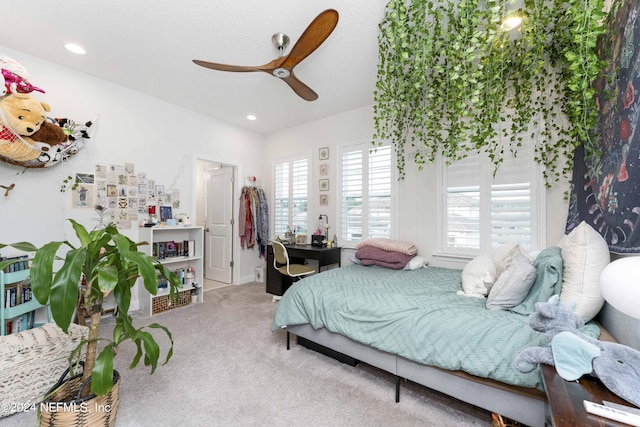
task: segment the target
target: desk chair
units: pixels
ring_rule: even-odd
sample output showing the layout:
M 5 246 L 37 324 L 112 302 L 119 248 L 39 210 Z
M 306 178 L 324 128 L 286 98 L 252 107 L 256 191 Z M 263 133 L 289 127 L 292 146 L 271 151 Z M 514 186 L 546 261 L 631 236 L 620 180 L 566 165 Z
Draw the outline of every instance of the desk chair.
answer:
M 282 275 L 287 276 L 291 279 L 297 281 L 302 277 L 316 272 L 314 269 L 302 264 L 298 264 L 290 263 L 290 261 L 286 247 L 281 242 L 273 240 L 272 243 L 274 257 L 273 260 L 273 266 Z M 280 299 L 280 297 L 273 296 L 274 302 Z

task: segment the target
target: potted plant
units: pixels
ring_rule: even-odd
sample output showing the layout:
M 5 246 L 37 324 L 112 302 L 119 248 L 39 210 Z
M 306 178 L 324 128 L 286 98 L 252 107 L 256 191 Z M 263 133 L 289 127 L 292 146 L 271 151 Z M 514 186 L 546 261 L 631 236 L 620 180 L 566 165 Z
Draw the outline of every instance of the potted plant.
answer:
M 93 397 L 106 395 L 115 389 L 116 393 L 119 376 L 113 367 L 114 357 L 120 344 L 130 339 L 138 348 L 130 367 L 135 368 L 141 359 L 154 373 L 160 357 L 160 348 L 152 334 L 142 328 L 136 329 L 129 314 L 132 288 L 138 278 L 142 278 L 145 287 L 151 294 L 156 294 L 158 289 L 158 274 L 167 279 L 170 285 L 170 295 L 172 301 L 180 285 L 179 279 L 154 258 L 137 250 L 143 243 L 135 243 L 111 225 L 90 232 L 78 222 L 69 219 L 80 243 L 79 247 L 67 241 L 52 241 L 39 248 L 28 242 L 9 244 L 0 244 L 0 249 L 9 246 L 22 251 L 35 253 L 31 262 L 30 282 L 33 294 L 41 304 L 48 303 L 54 322 L 66 332 L 77 310 L 83 310 L 91 317 L 88 337 L 71 356 L 69 361 L 78 358 L 86 344 L 86 353 L 82 376 L 77 376 L 77 387 L 71 392 L 78 401 L 91 408 L 86 402 Z M 111 340 L 98 337 L 104 298 L 113 291 L 116 307 L 116 321 Z M 173 350 L 173 342 L 170 330 L 153 322 L 147 328 L 164 330 L 171 344 L 163 364 L 170 360 Z M 107 341 L 98 354 L 98 341 Z M 115 408 L 111 407 L 109 415 L 115 419 Z M 1 269 L 13 261 L 0 262 Z M 65 411 L 65 415 L 76 412 L 81 415 L 84 411 Z M 52 389 L 51 395 L 63 388 L 61 384 L 59 389 Z M 78 393 L 79 385 L 84 383 L 82 392 Z M 48 399 L 57 399 L 48 395 Z

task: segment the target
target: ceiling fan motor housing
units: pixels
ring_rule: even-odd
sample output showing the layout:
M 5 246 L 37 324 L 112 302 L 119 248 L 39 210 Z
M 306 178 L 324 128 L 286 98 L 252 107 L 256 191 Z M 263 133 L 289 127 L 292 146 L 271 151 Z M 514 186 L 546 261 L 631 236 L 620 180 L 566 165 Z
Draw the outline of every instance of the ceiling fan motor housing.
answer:
M 290 41 L 289 37 L 285 34 L 281 33 L 277 33 L 272 36 L 272 41 L 273 43 L 280 52 L 284 51 L 288 45 Z

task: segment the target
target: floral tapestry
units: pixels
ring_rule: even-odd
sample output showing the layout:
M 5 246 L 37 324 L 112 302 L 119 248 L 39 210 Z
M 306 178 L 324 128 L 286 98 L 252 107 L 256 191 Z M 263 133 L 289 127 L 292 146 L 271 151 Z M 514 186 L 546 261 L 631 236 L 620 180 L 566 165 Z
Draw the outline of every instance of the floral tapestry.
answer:
M 589 158 L 581 147 L 576 150 L 568 219 L 566 229 L 567 234 L 583 220 L 598 230 L 608 243 L 611 251 L 615 253 L 640 253 L 640 130 L 637 126 L 640 112 L 640 66 L 639 62 L 640 48 L 640 2 L 623 0 L 615 14 L 608 30 L 599 47 L 602 57 L 607 63 L 606 71 L 596 82 L 597 95 L 598 123 L 595 132 L 601 154 L 597 159 Z

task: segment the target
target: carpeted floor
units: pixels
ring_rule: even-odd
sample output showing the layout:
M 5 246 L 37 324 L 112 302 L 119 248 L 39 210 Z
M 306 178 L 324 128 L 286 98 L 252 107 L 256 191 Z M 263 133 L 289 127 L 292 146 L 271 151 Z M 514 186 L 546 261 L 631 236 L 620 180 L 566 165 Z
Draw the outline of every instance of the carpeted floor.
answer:
M 129 344 L 120 348 L 115 365 L 122 377 L 116 426 L 317 426 L 491 426 L 490 413 L 412 383 L 403 384 L 400 404 L 395 402 L 395 381 L 393 376 L 367 365 L 348 366 L 295 344 L 287 352 L 284 331 L 271 332 L 271 323 L 276 306 L 262 283 L 212 289 L 205 293 L 205 302 L 167 312 L 152 318 L 137 316 L 134 324 L 141 325 L 156 322 L 168 327 L 175 338 L 174 356 L 166 366 L 160 366 L 152 376 L 143 365 L 129 371 L 128 367 L 136 348 Z M 0 420 L 0 426 L 36 426 L 36 414 L 23 412 Z M 105 318 L 102 335 L 109 336 L 111 319 Z M 167 348 L 163 335 L 158 334 L 163 358 Z

